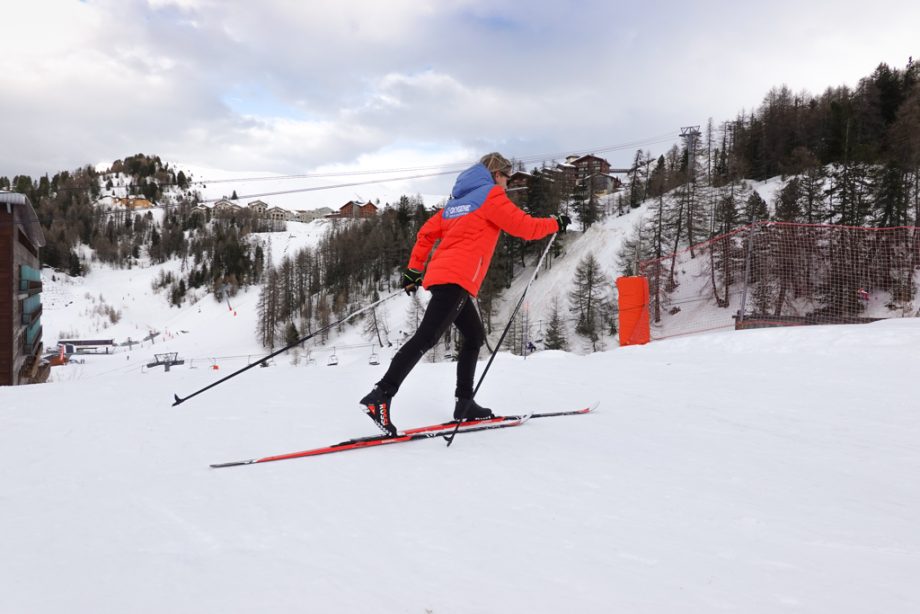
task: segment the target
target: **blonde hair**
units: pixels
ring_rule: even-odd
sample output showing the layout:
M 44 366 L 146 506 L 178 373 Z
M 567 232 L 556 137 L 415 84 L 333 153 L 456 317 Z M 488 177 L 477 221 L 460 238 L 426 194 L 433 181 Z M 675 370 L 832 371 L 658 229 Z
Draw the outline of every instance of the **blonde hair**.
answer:
M 480 161 L 491 173 L 498 172 L 502 172 L 510 175 L 512 171 L 512 165 L 510 161 L 498 152 L 492 152 L 482 157 Z

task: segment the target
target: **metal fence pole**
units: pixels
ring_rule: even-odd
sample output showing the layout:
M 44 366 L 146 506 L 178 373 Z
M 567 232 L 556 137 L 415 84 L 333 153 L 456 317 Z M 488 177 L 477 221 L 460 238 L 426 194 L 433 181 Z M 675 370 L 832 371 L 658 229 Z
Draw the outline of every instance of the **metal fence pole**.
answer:
M 745 266 L 741 302 L 737 321 L 740 325 L 744 320 L 749 282 L 753 237 L 757 222 L 752 220 L 749 230 L 747 242 L 747 246 L 745 260 Z

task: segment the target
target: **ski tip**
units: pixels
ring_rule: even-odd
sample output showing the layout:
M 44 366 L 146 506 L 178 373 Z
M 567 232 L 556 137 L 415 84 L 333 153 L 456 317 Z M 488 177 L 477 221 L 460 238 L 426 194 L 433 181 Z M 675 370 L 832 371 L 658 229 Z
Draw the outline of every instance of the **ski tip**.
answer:
M 220 468 L 252 464 L 258 462 L 258 459 L 247 459 L 249 460 L 228 462 L 224 463 L 210 464 L 210 468 Z

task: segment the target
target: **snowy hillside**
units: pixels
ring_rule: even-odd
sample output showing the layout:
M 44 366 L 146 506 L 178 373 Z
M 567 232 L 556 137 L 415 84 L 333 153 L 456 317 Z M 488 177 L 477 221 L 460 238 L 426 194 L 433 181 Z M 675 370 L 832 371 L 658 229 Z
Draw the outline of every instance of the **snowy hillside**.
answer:
M 176 352 L 192 366 L 238 368 L 269 352 L 259 346 L 256 335 L 258 287 L 250 288 L 229 299 L 229 303 L 220 303 L 204 287 L 190 292 L 182 308 L 170 307 L 167 291 L 153 291 L 154 282 L 165 273 L 179 274 L 185 264 L 176 258 L 165 263 L 120 270 L 95 261 L 85 277 L 74 278 L 46 269 L 44 273 L 44 335 L 47 347 L 53 347 L 60 338 L 113 338 L 118 345 L 133 344 L 118 349 L 119 362 L 107 357 L 87 357 L 85 364 L 74 364 L 52 371 L 52 380 L 77 379 L 100 371 L 140 372 L 156 353 Z M 582 257 L 589 252 L 597 256 L 611 282 L 617 276 L 615 255 L 626 232 L 644 211 L 644 207 L 622 217 L 611 217 L 584 233 L 572 231 L 558 239 L 565 244 L 564 256 L 555 260 L 552 268 L 538 275 L 524 306 L 536 334 L 547 318 L 552 297 L 558 295 L 564 302 L 571 288 L 574 271 Z M 328 343 L 321 347 L 318 337 L 308 344 L 311 359 L 324 366 L 333 354 L 341 361 L 367 362 L 373 352 L 387 361 L 403 336 L 409 299 L 401 295 L 383 304 L 377 314 L 389 323 L 391 347 L 381 348 L 376 339 L 370 340 L 363 335 L 361 322 L 346 327 L 344 331 L 334 331 Z M 319 220 L 306 224 L 289 221 L 285 232 L 254 234 L 276 265 L 302 248 L 316 246 L 331 222 Z M 506 291 L 497 313 L 495 342 L 532 273 L 532 267 L 519 272 L 513 286 Z M 569 323 L 573 351 L 586 351 L 575 339 L 573 323 Z M 617 347 L 616 339 L 607 337 L 607 347 Z M 118 313 L 118 323 L 112 323 L 109 312 Z M 419 295 L 427 301 L 427 291 Z M 295 360 L 293 354 L 284 359 Z
M 169 293 L 153 295 L 149 287 L 157 277 L 135 271 L 113 271 L 93 263 L 101 269 L 84 279 L 62 278 L 61 289 L 52 282 L 49 294 L 63 294 L 63 300 L 51 304 L 52 310 L 62 304 L 69 306 L 65 315 L 59 310 L 46 319 L 46 339 L 52 344 L 61 336 L 75 337 L 102 334 L 121 343 L 139 341 L 162 330 L 156 341 L 173 340 L 177 334 L 191 334 L 192 327 L 199 341 L 217 337 L 218 345 L 210 347 L 203 343 L 171 343 L 158 350 L 185 352 L 185 356 L 213 362 L 229 356 L 251 362 L 261 350 L 255 343 L 257 290 L 252 288 L 231 300 L 225 312 L 216 309 L 205 288 L 190 292 L 191 302 L 184 305 L 181 313 L 170 312 L 164 318 L 158 315 Z M 568 234 L 558 236 L 564 254 L 539 273 L 519 316 L 528 323 L 527 339 L 538 342 L 545 336 L 554 299 L 558 297 L 571 352 L 582 353 L 593 351 L 591 342 L 575 334 L 575 317 L 569 309 L 575 269 L 585 256 L 593 253 L 610 283 L 609 298 L 616 299 L 614 280 L 622 274 L 616 258 L 624 242 L 657 206 L 653 198 L 622 216 L 611 215 L 582 233 L 577 222 Z M 707 295 L 702 299 L 695 294 L 706 294 L 703 281 L 683 284 L 679 292 L 692 295 L 679 318 L 670 318 L 653 328 L 655 339 L 691 331 L 732 327 L 735 305 L 718 310 Z M 262 177 L 256 184 L 262 192 L 284 191 L 285 180 L 270 180 L 260 173 L 226 173 L 170 162 L 166 166 L 176 172 L 183 170 L 192 188 L 207 198 L 221 198 L 236 179 Z M 275 264 L 303 247 L 315 245 L 328 226 L 322 221 L 309 224 L 290 222 L 286 233 L 260 233 L 257 240 L 270 243 Z M 354 349 L 366 355 L 379 350 L 355 328 L 334 335 L 325 348 L 310 345 L 312 360 L 339 356 L 341 348 Z M 532 269 L 519 270 L 510 288 L 495 303 L 496 311 L 492 321 L 496 330 L 492 340 L 497 341 L 532 273 Z M 377 312 L 397 331 L 382 345 L 400 342 L 408 301 L 393 301 Z M 133 179 L 119 171 L 100 174 L 100 186 L 111 186 L 102 192 L 124 198 Z M 308 206 L 304 194 L 317 194 L 328 198 L 339 192 L 316 191 L 265 197 L 269 204 L 294 209 Z M 762 182 L 743 182 L 742 195 L 756 190 L 766 202 L 772 202 L 783 181 L 778 177 Z M 179 260 L 152 268 L 157 275 L 181 273 Z M 123 322 L 109 327 L 102 312 L 113 309 L 123 314 Z M 183 192 L 177 186 L 164 187 L 164 202 L 175 202 Z M 599 348 L 617 347 L 617 337 L 602 330 Z M 600 208 L 615 212 L 616 195 L 601 197 Z M 429 194 L 425 199 L 431 205 L 444 199 Z M 391 186 L 374 185 L 386 197 Z M 154 209 L 154 220 L 162 221 L 162 210 Z M 211 177 L 210 188 L 195 182 Z M 228 322 L 223 316 L 229 313 L 239 320 Z M 83 247 L 79 250 L 88 260 L 92 256 Z M 113 199 L 110 195 L 99 201 L 100 206 Z M 696 323 L 711 321 L 715 324 L 700 327 Z M 150 298 L 137 305 L 139 296 Z M 98 166 L 100 173 L 107 169 L 106 165 Z
M 268 352 L 256 342 L 258 288 L 250 288 L 231 298 L 229 303 L 220 303 L 203 288 L 189 291 L 189 299 L 181 309 L 168 308 L 168 292 L 153 293 L 153 281 L 164 273 L 179 273 L 183 264 L 177 259 L 165 264 L 119 271 L 94 262 L 91 273 L 83 279 L 45 273 L 45 339 L 51 347 L 59 337 L 112 337 L 120 344 L 148 340 L 116 369 L 124 372 L 141 371 L 156 353 L 176 351 L 194 367 L 240 368 Z M 538 341 L 545 337 L 554 298 L 559 298 L 571 352 L 590 353 L 592 343 L 575 333 L 575 317 L 569 308 L 576 266 L 590 253 L 595 256 L 610 285 L 609 296 L 615 298 L 615 280 L 621 273 L 617 257 L 624 242 L 656 211 L 657 200 L 651 199 L 619 216 L 612 214 L 583 232 L 578 223 L 557 238 L 563 253 L 540 271 L 524 302 L 519 318 L 529 325 L 528 339 Z M 409 329 L 406 323 L 409 299 L 401 295 L 380 306 L 376 316 L 386 321 L 391 335 L 382 342 L 364 335 L 360 319 L 332 332 L 327 344 L 314 337 L 301 352 L 276 359 L 321 366 L 330 361 L 387 361 Z M 719 308 L 712 299 L 709 275 L 697 262 L 677 268 L 681 282 L 670 302 L 680 305 L 680 312 L 653 326 L 653 338 L 664 338 L 694 332 L 732 329 L 741 298 L 740 291 L 731 293 L 727 307 Z M 305 224 L 289 221 L 285 232 L 252 234 L 277 264 L 300 249 L 316 245 L 329 227 L 327 219 Z M 492 342 L 496 342 L 532 275 L 534 256 L 529 267 L 518 271 L 510 288 L 495 302 Z M 755 191 L 770 204 L 784 183 L 779 176 L 763 182 L 743 182 L 737 198 L 742 201 Z M 881 293 L 869 297 L 867 314 L 879 317 L 899 317 L 906 314 L 887 309 L 887 296 Z M 55 379 L 73 379 L 95 371 L 95 360 L 86 365 L 53 373 Z M 604 333 L 598 346 L 604 350 L 618 347 L 617 336 Z M 615 196 L 603 197 L 599 205 L 609 212 L 616 211 Z M 112 310 L 122 315 L 118 324 L 109 323 L 105 313 Z
M 920 481 L 920 418 L 910 382 L 920 342 L 920 321 L 909 319 L 868 325 L 720 333 L 586 355 L 541 352 L 526 360 L 502 354 L 479 392 L 481 401 L 501 411 L 565 410 L 601 400 L 600 410 L 592 415 L 533 421 L 515 429 L 461 435 L 450 449 L 439 439 L 263 465 L 212 470 L 211 463 L 309 448 L 376 431 L 355 403 L 386 367 L 359 362 L 310 369 L 281 362 L 274 368 L 255 369 L 177 407 L 170 407 L 174 391 L 184 395 L 214 381 L 210 369 L 95 374 L 72 382 L 0 389 L 0 447 L 6 456 L 0 475 L 0 612 L 177 612 L 407 612 L 464 613 L 525 612 L 655 613 L 731 611 L 762 614 L 788 610 L 813 613 L 916 612 L 920 606 Z M 408 379 L 394 406 L 394 421 L 403 428 L 446 419 L 452 406 L 454 365 L 421 363 Z
M 184 262 L 175 259 L 164 264 L 124 269 L 113 268 L 100 263 L 93 263 L 90 274 L 76 279 L 47 269 L 43 272 L 44 335 L 47 346 L 53 347 L 59 338 L 96 338 L 113 339 L 121 347 L 132 341 L 133 345 L 116 349 L 120 360 L 116 365 L 109 356 L 86 357 L 84 364 L 74 364 L 52 371 L 52 380 L 78 378 L 99 368 L 103 370 L 140 371 L 155 353 L 177 351 L 183 359 L 197 359 L 212 365 L 215 358 L 228 357 L 238 360 L 265 354 L 256 339 L 258 288 L 249 288 L 230 298 L 228 302 L 218 302 L 206 287 L 191 291 L 181 309 L 169 306 L 167 293 L 153 290 L 154 281 L 163 273 L 179 273 Z M 275 264 L 305 247 L 314 246 L 324 234 L 329 222 L 318 220 L 307 224 L 289 221 L 285 232 L 255 234 Z M 115 324 L 108 315 L 109 310 L 116 312 L 120 318 Z

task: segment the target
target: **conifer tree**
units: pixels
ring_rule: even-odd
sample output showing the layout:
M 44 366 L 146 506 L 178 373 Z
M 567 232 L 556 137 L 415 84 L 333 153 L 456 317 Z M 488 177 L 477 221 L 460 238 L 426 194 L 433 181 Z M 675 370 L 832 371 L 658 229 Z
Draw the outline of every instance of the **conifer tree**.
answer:
M 548 350 L 568 350 L 568 342 L 566 334 L 565 325 L 560 308 L 560 303 L 558 297 L 554 297 L 552 302 L 547 329 L 544 339 L 544 347 Z
M 629 182 L 626 189 L 629 207 L 633 209 L 639 207 L 642 202 L 646 197 L 646 191 L 647 183 L 644 175 L 649 170 L 646 164 L 643 172 L 643 152 L 640 148 L 635 154 L 629 176 Z
M 523 323 L 523 319 L 520 315 L 513 320 L 508 328 L 508 331 L 503 342 L 504 348 L 516 355 L 521 355 L 523 350 L 522 345 L 522 341 L 524 336 Z
M 314 312 L 314 318 L 316 322 L 317 328 L 321 330 L 319 338 L 321 343 L 324 344 L 329 340 L 329 332 L 328 328 L 332 322 L 331 313 L 327 295 L 321 294 L 317 297 L 316 306 Z
M 406 328 L 409 335 L 414 334 L 417 330 L 420 324 L 425 311 L 425 306 L 423 304 L 418 292 L 413 293 L 408 307 L 406 313 Z
M 827 205 L 824 194 L 827 175 L 823 166 L 809 165 L 803 171 L 800 177 L 800 185 L 802 192 L 803 221 L 808 224 L 823 223 L 828 217 Z
M 802 216 L 802 209 L 801 205 L 802 191 L 799 179 L 796 177 L 789 179 L 776 197 L 775 208 L 775 216 L 776 220 L 786 222 L 797 222 L 801 220 Z
M 277 274 L 275 270 L 271 269 L 266 276 L 266 281 L 260 293 L 257 305 L 257 334 L 262 347 L 273 348 L 275 344 L 278 324 L 278 299 Z
M 745 202 L 744 215 L 744 222 L 749 223 L 757 221 L 763 221 L 769 219 L 769 210 L 766 202 L 757 191 L 753 191 Z
M 295 344 L 300 338 L 300 334 L 294 322 L 292 321 L 287 323 L 285 330 L 285 345 L 287 346 Z
M 874 189 L 873 198 L 875 205 L 874 225 L 878 227 L 894 227 L 907 225 L 909 217 L 909 202 L 908 197 L 909 183 L 900 162 L 890 161 L 884 165 L 874 170 Z
M 720 307 L 727 307 L 729 303 L 729 290 L 735 280 L 732 273 L 736 261 L 743 256 L 736 248 L 729 234 L 736 227 L 738 219 L 737 209 L 732 191 L 722 196 L 717 202 L 713 217 L 715 232 L 721 238 L 712 242 L 708 251 L 710 256 L 710 270 L 713 293 L 716 303 Z M 721 281 L 725 296 L 720 295 L 717 280 Z
M 381 349 L 384 345 L 386 337 L 388 337 L 388 332 L 386 324 L 385 310 L 378 314 L 378 309 L 372 309 L 366 319 L 363 330 L 365 338 L 376 342 Z M 375 290 L 370 299 L 371 302 L 376 302 L 380 300 L 379 293 Z
M 603 321 L 602 304 L 607 293 L 608 284 L 597 260 L 590 252 L 577 266 L 574 277 L 574 286 L 569 295 L 572 312 L 576 314 L 576 332 L 590 340 L 594 351 L 598 350 Z

